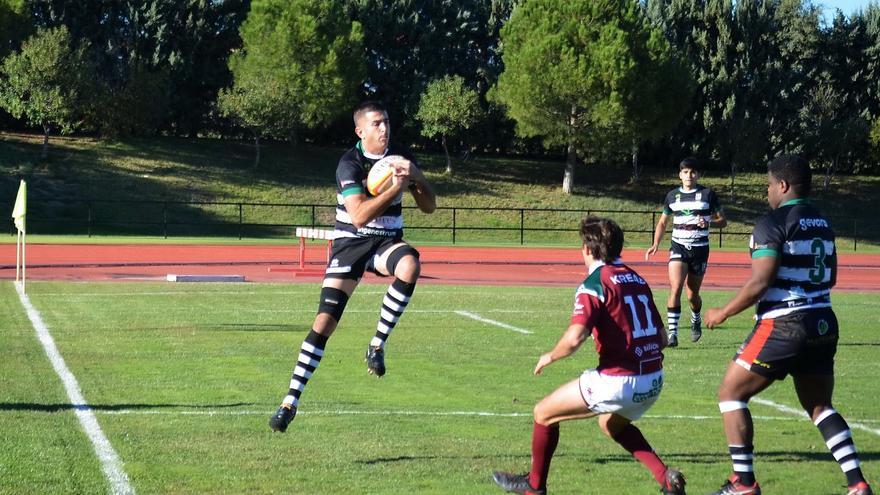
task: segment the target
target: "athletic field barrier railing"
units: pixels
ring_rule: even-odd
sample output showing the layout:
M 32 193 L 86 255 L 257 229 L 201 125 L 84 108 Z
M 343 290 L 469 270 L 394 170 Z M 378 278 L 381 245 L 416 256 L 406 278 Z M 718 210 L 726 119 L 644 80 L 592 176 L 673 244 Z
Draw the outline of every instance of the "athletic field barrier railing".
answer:
M 296 227 L 317 228 L 332 228 L 335 215 L 335 204 L 323 204 L 186 201 L 139 200 L 59 200 L 32 197 L 28 215 L 29 232 L 42 234 L 102 236 L 108 235 L 156 236 L 165 238 L 182 237 L 293 238 Z M 628 241 L 650 244 L 656 223 L 661 213 L 653 210 L 567 209 L 513 207 L 459 207 L 441 206 L 431 215 L 424 214 L 414 206 L 404 206 L 408 239 L 444 242 L 486 242 L 504 244 L 552 244 L 569 245 L 578 241 L 577 224 L 584 215 L 592 214 L 614 218 L 626 233 Z M 880 225 L 859 225 L 866 223 L 864 219 L 830 215 L 839 238 L 846 238 L 854 251 L 868 232 L 880 232 Z M 711 228 L 712 244 L 721 248 L 726 244 L 743 245 L 751 233 L 748 229 L 724 228 Z M 668 243 L 669 224 L 663 243 Z

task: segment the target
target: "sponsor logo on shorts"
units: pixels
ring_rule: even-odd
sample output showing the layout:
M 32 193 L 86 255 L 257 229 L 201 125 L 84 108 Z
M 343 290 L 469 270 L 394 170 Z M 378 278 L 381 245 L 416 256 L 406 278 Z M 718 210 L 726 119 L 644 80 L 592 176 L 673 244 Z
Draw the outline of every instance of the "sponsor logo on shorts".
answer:
M 830 326 L 826 320 L 822 319 L 823 320 L 819 320 L 818 324 L 818 328 L 817 328 L 819 335 L 825 335 L 829 330 Z
M 679 253 L 670 252 L 670 259 L 675 259 L 680 258 L 683 256 Z
M 398 231 L 391 231 L 385 230 L 366 227 L 358 228 L 358 234 L 363 235 L 375 236 L 388 237 L 394 237 L 398 235 Z
M 659 396 L 663 386 L 663 380 L 662 376 L 652 380 L 651 388 L 645 392 L 635 392 L 632 397 L 632 402 L 637 403 L 644 402 L 651 398 Z

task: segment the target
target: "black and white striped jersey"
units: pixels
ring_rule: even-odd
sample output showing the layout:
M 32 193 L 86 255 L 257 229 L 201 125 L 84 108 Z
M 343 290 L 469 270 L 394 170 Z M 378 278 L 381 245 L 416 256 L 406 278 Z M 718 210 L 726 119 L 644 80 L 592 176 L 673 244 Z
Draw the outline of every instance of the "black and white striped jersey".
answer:
M 804 199 L 795 199 L 784 203 L 757 222 L 750 240 L 751 259 L 767 256 L 780 257 L 780 265 L 775 279 L 756 305 L 756 319 L 770 319 L 809 309 L 831 307 L 830 291 L 837 262 L 835 236 L 826 218 L 814 206 Z
M 680 187 L 672 190 L 667 193 L 664 203 L 663 213 L 672 217 L 673 225 L 671 237 L 674 242 L 687 246 L 709 246 L 709 220 L 714 213 L 721 211 L 721 205 L 716 195 L 711 189 L 698 184 L 693 191 L 686 192 Z M 706 225 L 703 229 L 697 225 L 701 216 L 706 220 Z
M 341 157 L 336 172 L 337 191 L 336 198 L 335 234 L 336 238 L 349 237 L 371 237 L 375 236 L 401 238 L 403 234 L 402 193 L 398 196 L 386 210 L 378 217 L 359 229 L 353 225 L 351 217 L 347 211 L 344 202 L 345 197 L 354 194 L 363 194 L 371 196 L 366 187 L 366 180 L 371 166 L 385 156 L 395 154 L 403 156 L 417 165 L 415 160 L 408 151 L 391 147 L 381 156 L 369 157 L 364 154 L 360 141 Z

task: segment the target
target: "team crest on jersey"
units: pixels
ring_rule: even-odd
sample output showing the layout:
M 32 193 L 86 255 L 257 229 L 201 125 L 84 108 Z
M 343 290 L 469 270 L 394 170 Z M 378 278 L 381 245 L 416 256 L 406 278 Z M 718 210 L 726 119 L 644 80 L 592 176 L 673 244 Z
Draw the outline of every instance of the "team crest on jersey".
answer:
M 823 319 L 824 320 L 819 320 L 817 329 L 820 336 L 821 335 L 825 335 L 828 331 L 830 327 L 827 321 Z
M 681 202 L 681 194 L 676 194 L 675 197 L 675 202 L 677 203 Z

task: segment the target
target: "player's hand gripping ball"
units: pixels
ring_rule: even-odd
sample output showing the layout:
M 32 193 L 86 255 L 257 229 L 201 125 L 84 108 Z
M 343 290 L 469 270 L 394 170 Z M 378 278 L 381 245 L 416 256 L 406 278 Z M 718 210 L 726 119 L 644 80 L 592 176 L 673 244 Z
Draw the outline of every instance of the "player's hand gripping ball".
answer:
M 395 171 L 393 164 L 406 159 L 399 155 L 389 155 L 379 160 L 370 168 L 367 179 L 367 189 L 372 196 L 377 196 L 389 188 L 392 184 L 392 177 Z

